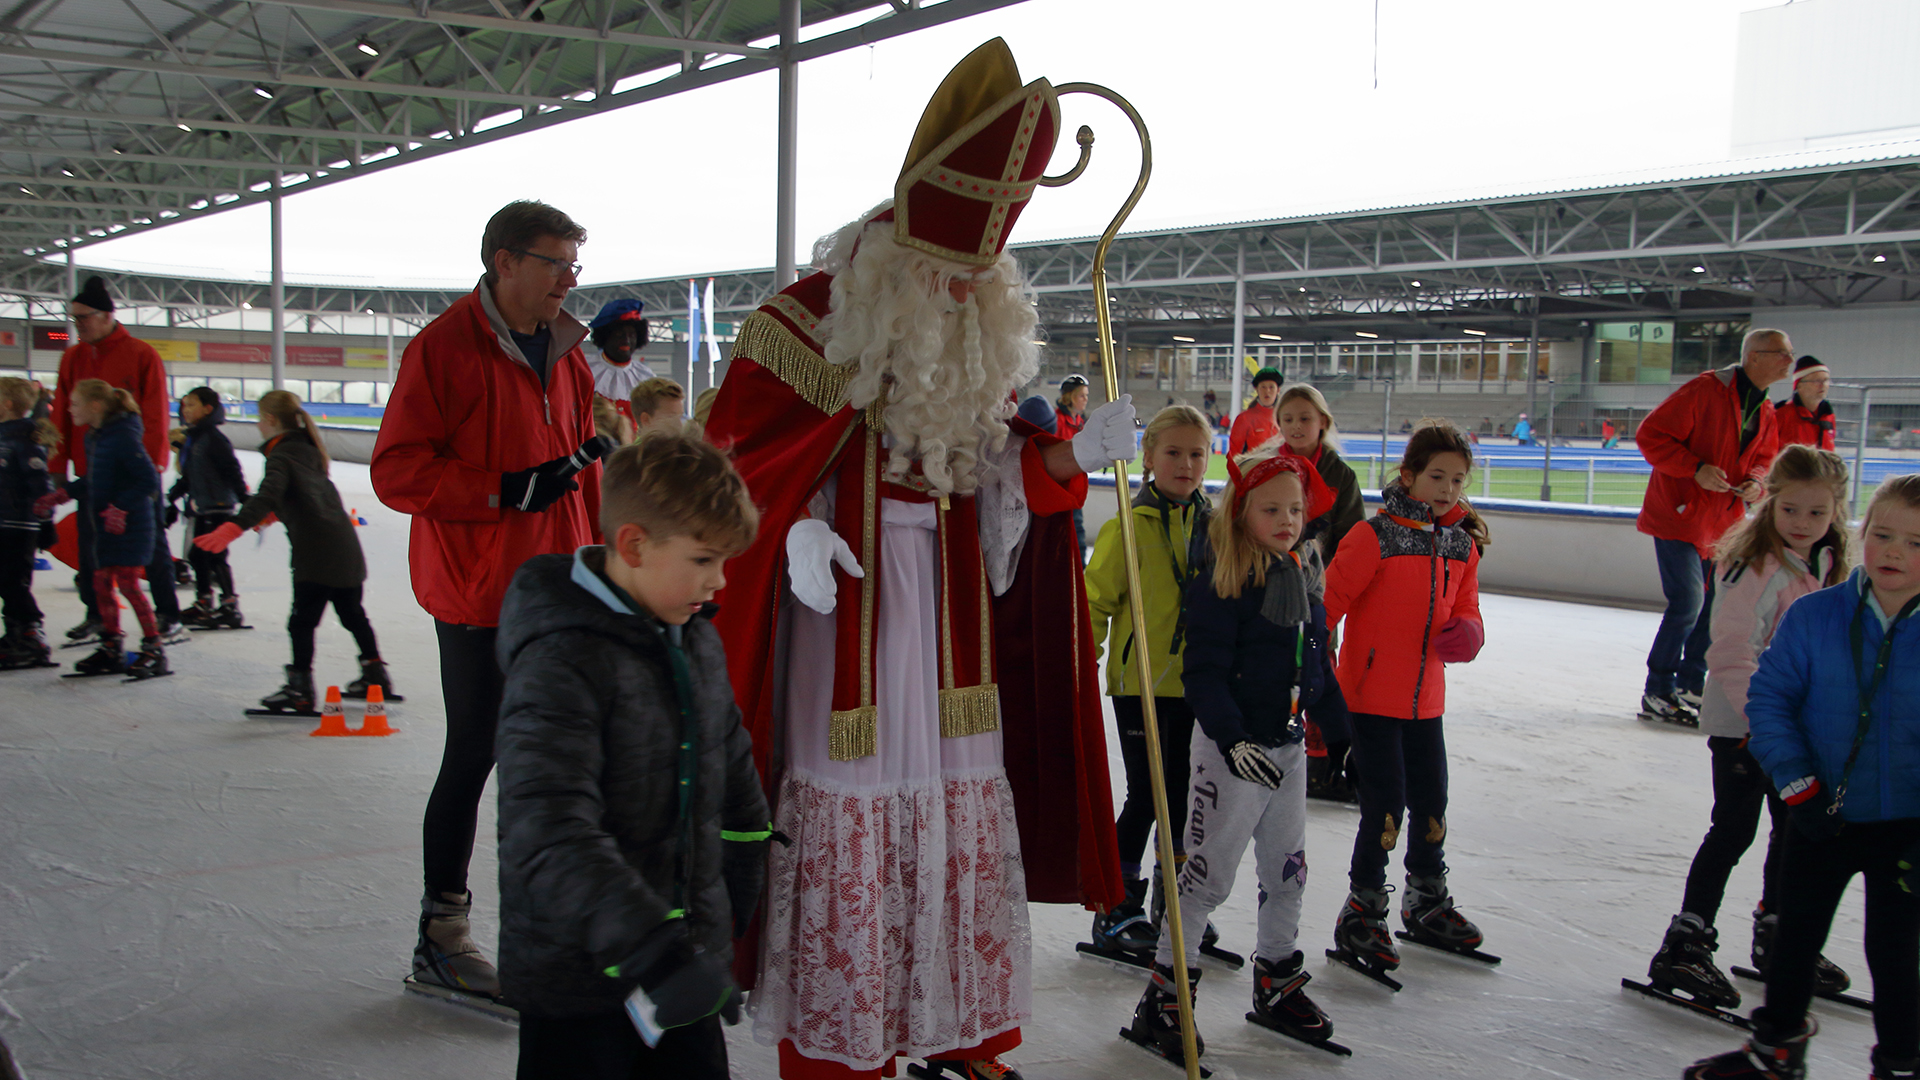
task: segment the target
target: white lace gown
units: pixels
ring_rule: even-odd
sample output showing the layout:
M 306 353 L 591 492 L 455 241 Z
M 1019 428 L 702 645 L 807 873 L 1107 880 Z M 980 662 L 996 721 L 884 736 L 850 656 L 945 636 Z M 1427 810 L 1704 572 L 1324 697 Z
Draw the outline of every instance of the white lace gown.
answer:
M 1011 791 L 1005 778 L 1000 731 L 942 739 L 938 721 L 938 568 L 935 505 L 884 499 L 876 652 L 877 754 L 846 763 L 828 759 L 828 733 L 835 656 L 835 618 L 792 603 L 785 706 L 786 766 L 774 824 L 794 842 L 773 846 L 760 985 L 752 996 L 755 1038 L 768 1046 L 789 1039 L 808 1057 L 871 1071 L 899 1053 L 923 1056 L 969 1047 L 1021 1025 L 1030 1016 L 1030 931 Z M 1004 573 L 1024 536 L 1025 498 L 1016 483 L 982 485 L 980 510 L 988 562 L 1003 591 Z M 814 508 L 830 521 L 831 487 Z

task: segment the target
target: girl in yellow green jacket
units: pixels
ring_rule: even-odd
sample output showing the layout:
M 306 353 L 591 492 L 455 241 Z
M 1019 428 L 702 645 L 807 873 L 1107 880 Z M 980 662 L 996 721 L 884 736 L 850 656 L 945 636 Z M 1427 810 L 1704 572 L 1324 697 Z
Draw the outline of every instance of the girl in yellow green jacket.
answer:
M 1142 908 L 1147 886 L 1140 869 L 1154 817 L 1141 696 L 1150 692 L 1155 699 L 1173 843 L 1177 853 L 1183 846 L 1190 743 L 1195 719 L 1184 698 L 1182 676 L 1183 629 L 1181 600 L 1185 585 L 1200 569 L 1195 562 L 1205 562 L 1209 500 L 1203 488 L 1213 435 L 1204 415 L 1188 405 L 1174 405 L 1161 410 L 1146 427 L 1142 440 L 1143 486 L 1132 507 L 1148 638 L 1144 648 L 1135 638 L 1119 520 L 1110 520 L 1100 529 L 1085 576 L 1095 640 L 1104 641 L 1107 664 L 1107 692 L 1112 698 L 1127 780 L 1127 794 L 1115 826 L 1127 901 L 1094 919 L 1093 935 L 1096 951 L 1138 954 L 1143 965 L 1157 941 L 1155 926 Z M 1141 687 L 1139 656 L 1144 651 L 1150 658 L 1153 687 Z

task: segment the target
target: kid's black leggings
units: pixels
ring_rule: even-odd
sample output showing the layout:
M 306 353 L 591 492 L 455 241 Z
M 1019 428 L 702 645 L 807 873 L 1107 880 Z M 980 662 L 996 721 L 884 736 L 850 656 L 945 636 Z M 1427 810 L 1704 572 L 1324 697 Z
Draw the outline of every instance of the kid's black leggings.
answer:
M 1776 886 L 1784 834 L 1790 830 L 1785 809 L 1766 774 L 1741 739 L 1714 736 L 1707 739 L 1712 759 L 1712 783 L 1714 795 L 1711 825 L 1696 854 L 1687 879 L 1682 911 L 1699 915 L 1709 927 L 1714 924 L 1730 874 L 1755 837 L 1763 804 L 1772 819 L 1762 878 L 1761 908 L 1776 911 Z
M 362 607 L 363 586 L 333 587 L 315 583 L 296 581 L 288 627 L 292 643 L 293 667 L 309 671 L 313 664 L 315 632 L 328 605 L 332 605 L 340 622 L 354 637 L 362 658 L 379 658 L 376 637 Z
M 236 596 L 228 551 L 210 552 L 189 543 L 187 547 L 187 559 L 194 575 L 196 597 L 203 600 L 211 598 L 217 585 L 222 599 Z M 192 533 L 195 539 L 215 531 L 225 524 L 234 520 L 233 514 L 207 514 L 194 516 Z
M 38 530 L 0 527 L 0 610 L 4 610 L 4 620 L 7 627 L 41 624 L 43 617 L 32 592 L 32 582 L 38 547 Z
M 1356 888 L 1378 888 L 1385 884 L 1388 859 L 1403 833 L 1407 838 L 1406 873 L 1424 877 L 1444 874 L 1445 815 L 1448 799 L 1448 773 L 1441 717 L 1412 720 L 1356 713 L 1351 716 L 1352 754 L 1358 768 L 1361 817 L 1350 866 L 1350 883 Z
M 1920 1006 L 1920 897 L 1902 891 L 1897 884 L 1899 857 L 1920 840 L 1920 818 L 1846 825 L 1837 837 L 1817 842 L 1790 828 L 1784 847 L 1777 889 L 1781 919 L 1766 990 L 1767 1021 L 1774 1030 L 1796 1031 L 1807 1011 L 1813 992 L 1815 967 L 1841 896 L 1855 873 L 1865 878 L 1865 954 L 1872 977 L 1874 1021 L 1882 1058 L 1910 1059 L 1920 1055 L 1920 1025 L 1914 1021 Z
M 1143 708 L 1139 696 L 1116 696 L 1112 699 L 1126 778 L 1126 795 L 1116 823 L 1118 850 L 1126 877 L 1139 877 L 1149 834 L 1155 823 Z M 1195 717 L 1184 698 L 1155 696 L 1173 849 L 1177 854 L 1184 851 L 1191 740 Z

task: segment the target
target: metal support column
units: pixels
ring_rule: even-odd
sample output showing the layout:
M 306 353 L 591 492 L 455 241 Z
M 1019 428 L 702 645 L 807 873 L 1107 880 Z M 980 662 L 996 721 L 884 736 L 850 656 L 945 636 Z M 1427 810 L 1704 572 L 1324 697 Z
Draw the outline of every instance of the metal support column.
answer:
M 1245 366 L 1245 315 L 1246 303 L 1245 246 L 1243 241 L 1236 249 L 1232 343 L 1233 398 L 1237 409 L 1240 398 L 1241 381 Z
M 68 248 L 65 253 L 66 283 L 66 296 L 69 301 L 78 294 L 77 273 L 72 249 Z M 60 314 L 67 319 L 68 327 L 67 346 L 71 346 L 79 342 L 77 326 L 71 319 L 71 303 L 63 303 Z
M 1382 487 L 1385 482 L 1385 471 L 1388 458 L 1387 441 L 1390 428 L 1391 404 L 1394 382 L 1394 378 L 1390 377 L 1385 380 L 1385 392 L 1383 408 L 1383 419 L 1380 446 L 1380 452 L 1382 467 Z
M 285 382 L 285 290 L 283 260 L 283 206 L 281 173 L 277 170 L 273 173 L 270 201 L 270 236 L 271 278 L 270 302 L 271 316 L 271 381 L 274 389 L 283 389 Z
M 1545 418 L 1544 455 L 1540 499 L 1546 502 L 1552 501 L 1551 480 L 1551 469 L 1553 446 L 1554 406 L 1553 381 L 1550 377 L 1547 381 L 1547 409 Z
M 1856 441 L 1852 471 L 1852 490 L 1851 509 L 1853 514 L 1859 513 L 1863 463 L 1869 428 L 1871 387 L 1861 387 L 1860 392 L 1860 401 Z
M 386 370 L 387 380 L 380 404 L 384 406 L 390 401 L 396 376 L 395 333 L 395 318 L 391 310 L 391 298 L 389 297 L 387 320 L 386 349 Z
M 1539 301 L 1536 297 L 1532 304 L 1532 314 L 1526 363 L 1526 413 L 1531 428 L 1536 418 L 1537 410 L 1535 398 L 1538 362 L 1539 328 Z
M 800 0 L 781 0 L 778 14 L 781 56 L 778 72 L 776 206 L 776 255 L 775 290 L 784 289 L 796 279 L 797 187 L 797 91 L 798 61 L 795 56 L 800 30 Z

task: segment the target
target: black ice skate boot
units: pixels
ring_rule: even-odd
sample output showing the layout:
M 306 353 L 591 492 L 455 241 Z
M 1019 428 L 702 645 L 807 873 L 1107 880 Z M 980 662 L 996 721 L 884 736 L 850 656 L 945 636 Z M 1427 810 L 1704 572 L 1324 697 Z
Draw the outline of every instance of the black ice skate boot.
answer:
M 277 691 L 261 700 L 261 707 L 272 712 L 309 713 L 313 711 L 315 698 L 311 670 L 288 665 L 284 668 L 287 682 Z
M 907 1066 L 907 1075 L 928 1080 L 1023 1080 L 1019 1072 L 996 1058 L 959 1060 L 951 1059 L 928 1059 L 924 1065 L 914 1063 Z
M 191 629 L 205 629 L 214 614 L 213 602 L 211 593 L 196 594 L 195 602 L 180 612 L 180 623 Z
M 127 661 L 122 649 L 122 640 L 119 635 L 102 635 L 98 639 L 98 646 L 95 652 L 74 664 L 74 675 L 97 676 L 124 673 L 127 669 Z
M 1156 964 L 1151 967 L 1152 978 L 1137 1006 L 1130 1026 L 1125 1033 L 1128 1040 L 1149 1049 L 1170 1061 L 1184 1066 L 1185 1058 L 1182 1041 L 1176 976 L 1173 969 Z M 1188 968 L 1189 1001 L 1197 1002 L 1197 986 L 1202 974 L 1200 968 Z M 1204 1045 L 1196 1026 L 1195 1037 L 1196 1054 L 1204 1056 Z
M 1296 950 L 1290 957 L 1280 961 L 1270 961 L 1256 956 L 1254 963 L 1253 1011 L 1248 1014 L 1248 1020 L 1305 1042 L 1324 1043 L 1332 1038 L 1333 1027 L 1329 1018 L 1303 991 L 1311 976 L 1303 970 L 1304 954 Z
M 6 670 L 55 666 L 50 659 L 50 649 L 39 623 L 23 623 L 15 626 L 0 645 L 0 670 Z
M 1199 949 L 1201 955 L 1221 962 L 1236 969 L 1244 966 L 1245 958 L 1239 954 L 1221 948 L 1217 945 L 1220 935 L 1210 918 L 1204 928 Z M 1157 940 L 1158 928 L 1165 925 L 1165 893 L 1160 868 L 1156 862 L 1153 874 L 1149 897 L 1149 927 L 1155 931 Z M 1176 856 L 1176 873 L 1185 862 L 1187 857 L 1184 853 Z
M 1870 1080 L 1917 1080 L 1920 1076 L 1920 1058 L 1896 1059 L 1884 1056 L 1879 1047 L 1875 1046 L 1871 1053 L 1871 1062 L 1872 1068 Z
M 1451 897 L 1444 874 L 1430 876 L 1408 875 L 1400 917 L 1409 937 L 1418 943 L 1460 953 L 1473 952 L 1483 942 L 1483 935 L 1477 926 L 1458 912 Z
M 99 638 L 102 628 L 101 623 L 96 619 L 88 618 L 65 632 L 65 640 L 67 645 L 80 645 L 94 642 Z
M 238 605 L 237 597 L 229 596 L 222 600 L 219 606 L 212 610 L 203 629 L 248 629 Z
M 1648 979 L 1653 988 L 1669 993 L 1679 992 L 1699 1003 L 1726 1010 L 1738 1008 L 1742 996 L 1712 959 L 1717 947 L 1717 931 L 1695 914 L 1684 912 L 1673 917 L 1661 946 L 1649 966 Z
M 1347 761 L 1350 743 L 1329 743 L 1324 757 L 1309 757 L 1307 764 L 1307 798 L 1350 804 L 1357 802 L 1357 794 L 1348 776 Z
M 142 639 L 141 648 L 134 661 L 126 667 L 126 673 L 134 679 L 143 680 L 172 674 L 160 636 L 147 636 Z
M 1754 969 L 1760 972 L 1764 978 L 1769 969 L 1773 942 L 1778 928 L 1779 916 L 1757 907 L 1754 913 L 1753 935 L 1750 956 Z M 1851 979 L 1847 972 L 1821 954 L 1816 959 L 1814 988 L 1817 995 L 1829 996 L 1843 993 L 1851 987 Z
M 1805 1018 L 1797 1030 L 1789 1033 L 1782 1033 L 1766 1019 L 1766 1008 L 1755 1009 L 1752 1035 L 1741 1049 L 1696 1062 L 1683 1073 L 1683 1080 L 1802 1080 L 1806 1075 L 1805 1059 L 1808 1041 L 1818 1029 L 1812 1016 Z
M 418 940 L 413 958 L 413 981 L 480 996 L 497 1001 L 500 995 L 500 984 L 497 971 L 470 938 L 469 923 L 471 892 L 430 894 L 423 897 Z
M 1125 899 L 1106 912 L 1095 916 L 1091 933 L 1092 945 L 1098 953 L 1139 957 L 1143 965 L 1151 959 L 1150 954 L 1157 944 L 1158 934 L 1154 924 L 1149 921 L 1145 909 L 1147 883 L 1145 879 L 1135 878 L 1124 881 Z
M 1400 986 L 1386 975 L 1399 967 L 1401 959 L 1387 926 L 1390 886 L 1376 888 L 1352 888 L 1339 916 L 1334 931 L 1335 947 L 1329 954 L 1348 966 L 1397 990 Z
M 361 677 L 349 683 L 342 691 L 342 696 L 349 699 L 364 700 L 367 696 L 368 688 L 377 685 L 381 687 L 384 701 L 396 701 L 385 663 L 378 657 L 360 657 Z

